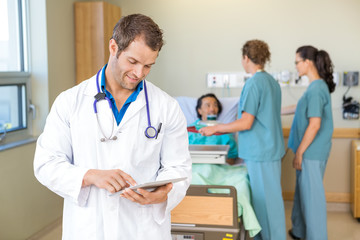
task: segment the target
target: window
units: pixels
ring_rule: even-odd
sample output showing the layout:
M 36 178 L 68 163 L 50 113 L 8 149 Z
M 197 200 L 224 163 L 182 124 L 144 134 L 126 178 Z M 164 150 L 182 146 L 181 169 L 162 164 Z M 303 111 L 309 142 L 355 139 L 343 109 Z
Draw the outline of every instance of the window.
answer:
M 29 94 L 30 90 L 29 85 L 28 51 L 27 22 L 27 0 L 0 0 L 0 144 L 6 143 L 9 136 L 21 133 L 29 135 L 29 119 L 28 115 L 29 103 Z
M 18 84 L 16 85 L 1 85 L 0 90 L 0 133 L 2 133 L 4 137 L 7 131 L 12 131 L 27 128 L 26 115 L 26 84 Z
M 23 0 L 0 0 L 0 72 L 22 72 L 27 71 L 27 61 L 25 41 L 26 35 L 25 26 L 26 26 L 24 10 L 25 5 Z

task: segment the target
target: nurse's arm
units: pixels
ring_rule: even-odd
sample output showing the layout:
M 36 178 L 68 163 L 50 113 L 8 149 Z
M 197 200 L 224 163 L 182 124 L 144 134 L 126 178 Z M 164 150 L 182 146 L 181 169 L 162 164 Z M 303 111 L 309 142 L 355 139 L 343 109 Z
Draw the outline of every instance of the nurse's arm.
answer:
M 214 126 L 201 128 L 199 131 L 202 135 L 206 136 L 210 136 L 217 132 L 220 133 L 229 133 L 247 130 L 250 130 L 253 124 L 255 117 L 253 115 L 246 112 L 242 112 L 241 118 L 227 124 L 219 124 Z
M 86 172 L 83 179 L 82 186 L 82 187 L 91 186 L 89 185 L 94 185 L 99 188 L 105 189 L 110 192 L 114 193 L 132 185 L 137 185 L 135 181 L 131 176 L 124 172 L 119 169 L 105 170 L 91 169 Z
M 293 167 L 298 170 L 301 170 L 301 166 L 303 155 L 306 150 L 313 141 L 317 134 L 321 126 L 321 118 L 319 117 L 313 117 L 309 118 L 309 123 L 302 140 L 296 152 L 295 157 L 293 163 Z
M 294 114 L 296 109 L 296 105 L 288 105 L 290 106 L 282 107 L 281 110 L 281 115 L 289 115 Z

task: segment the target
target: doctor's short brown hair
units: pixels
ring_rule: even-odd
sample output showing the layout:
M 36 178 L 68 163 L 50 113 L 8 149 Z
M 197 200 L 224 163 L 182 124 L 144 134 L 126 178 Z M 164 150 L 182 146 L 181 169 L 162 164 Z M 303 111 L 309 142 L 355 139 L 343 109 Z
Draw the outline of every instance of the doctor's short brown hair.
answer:
M 118 57 L 122 51 L 126 49 L 132 41 L 134 41 L 136 37 L 140 36 L 144 37 L 146 44 L 154 51 L 160 51 L 164 43 L 163 38 L 163 31 L 159 27 L 150 17 L 140 14 L 132 14 L 123 17 L 118 21 L 113 30 L 113 34 L 111 39 L 114 39 L 118 46 L 118 51 L 116 56 Z

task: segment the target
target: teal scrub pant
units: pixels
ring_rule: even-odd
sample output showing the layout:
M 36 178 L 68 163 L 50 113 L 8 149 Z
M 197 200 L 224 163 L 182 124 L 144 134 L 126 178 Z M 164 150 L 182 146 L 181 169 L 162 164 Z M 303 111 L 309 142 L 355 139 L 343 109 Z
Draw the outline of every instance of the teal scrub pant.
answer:
M 248 171 L 250 184 L 251 188 L 252 204 L 256 215 L 262 229 L 259 234 L 255 235 L 255 240 L 286 240 L 286 233 L 285 216 L 284 205 L 282 196 L 281 181 L 281 163 L 280 159 L 276 161 L 264 161 L 260 162 L 245 160 Z
M 302 165 L 302 170 L 296 170 L 296 185 L 292 215 L 292 233 L 298 237 L 309 240 L 324 240 L 328 239 L 327 232 L 327 221 L 326 202 L 323 181 L 324 174 L 327 161 L 309 160 L 303 158 Z

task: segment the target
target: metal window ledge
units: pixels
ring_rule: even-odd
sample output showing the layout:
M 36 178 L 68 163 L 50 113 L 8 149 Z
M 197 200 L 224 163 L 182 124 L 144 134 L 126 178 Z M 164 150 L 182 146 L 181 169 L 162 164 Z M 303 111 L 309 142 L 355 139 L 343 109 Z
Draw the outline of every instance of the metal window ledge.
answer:
M 28 138 L 27 138 L 11 142 L 7 143 L 0 144 L 0 152 L 5 150 L 10 149 L 21 146 L 27 144 L 35 142 L 37 139 L 37 137 L 30 137 Z

